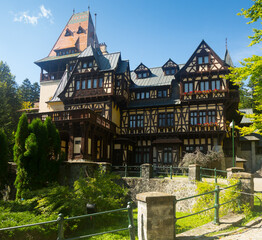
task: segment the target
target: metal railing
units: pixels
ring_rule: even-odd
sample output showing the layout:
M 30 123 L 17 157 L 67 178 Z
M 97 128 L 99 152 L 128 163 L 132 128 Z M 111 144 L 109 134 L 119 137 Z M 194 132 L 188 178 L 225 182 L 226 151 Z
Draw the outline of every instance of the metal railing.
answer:
M 153 177 L 170 177 L 171 180 L 174 176 L 188 176 L 188 167 L 173 167 L 172 165 L 170 166 L 153 166 Z
M 88 237 L 96 236 L 105 234 L 110 233 L 118 232 L 122 231 L 129 230 L 129 232 L 130 240 L 135 240 L 135 228 L 133 218 L 133 211 L 132 204 L 129 202 L 126 208 L 124 208 L 113 210 L 101 212 L 90 214 L 72 217 L 66 218 L 64 218 L 63 214 L 60 213 L 57 219 L 57 220 L 48 221 L 39 223 L 30 224 L 24 225 L 5 228 L 0 229 L 0 231 L 5 231 L 35 226 L 42 225 L 44 225 L 52 223 L 57 223 L 58 225 L 58 236 L 57 240 L 69 240 L 82 239 Z M 86 235 L 79 236 L 71 238 L 65 238 L 64 235 L 64 230 L 65 228 L 64 223 L 67 221 L 74 220 L 91 217 L 99 215 L 107 214 L 116 212 L 120 212 L 123 211 L 127 211 L 129 225 L 125 228 L 121 228 L 103 232 Z
M 221 170 L 215 169 L 217 168 L 212 169 L 200 167 L 200 180 L 201 182 L 203 177 L 212 178 L 212 176 L 215 180 L 215 183 L 217 183 L 217 179 L 220 178 L 226 177 L 227 175 L 227 171 Z M 207 174 L 207 173 L 211 173 L 212 174 Z
M 195 215 L 208 211 L 212 209 L 215 209 L 214 218 L 214 224 L 219 224 L 219 210 L 220 206 L 222 206 L 231 202 L 238 200 L 238 204 L 240 205 L 240 201 L 239 197 L 235 198 L 223 203 L 220 203 L 219 199 L 219 195 L 220 191 L 224 190 L 238 186 L 240 189 L 241 182 L 239 181 L 238 183 L 227 187 L 221 188 L 217 185 L 215 188 L 215 190 L 208 192 L 196 195 L 178 199 L 175 198 L 174 203 L 174 225 L 175 223 L 174 231 L 175 237 L 176 235 L 176 224 L 177 220 L 181 219 Z M 176 205 L 178 202 L 187 200 L 202 196 L 209 194 L 211 194 L 214 193 L 215 195 L 215 201 L 214 206 L 210 207 L 207 208 L 197 212 L 180 217 L 177 218 L 176 215 Z
M 122 177 L 142 177 L 142 167 L 138 165 L 139 166 L 133 166 L 123 165 L 121 166 L 112 166 L 112 172 L 114 172 L 118 174 Z

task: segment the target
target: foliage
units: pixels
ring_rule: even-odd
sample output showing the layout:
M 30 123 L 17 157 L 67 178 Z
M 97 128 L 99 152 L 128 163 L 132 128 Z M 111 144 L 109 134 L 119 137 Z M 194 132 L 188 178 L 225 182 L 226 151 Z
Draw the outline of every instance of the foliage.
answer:
M 206 194 L 197 198 L 197 200 L 193 208 L 193 212 L 197 212 L 214 206 L 215 201 L 215 197 L 214 193 L 209 193 L 211 194 Z M 219 203 L 222 204 L 231 200 L 239 198 L 240 194 L 239 193 L 238 186 L 234 186 L 234 187 L 224 190 L 220 191 L 219 194 Z M 219 209 L 220 213 L 220 216 L 226 215 L 229 211 L 231 211 L 235 212 L 239 210 L 238 205 L 238 200 L 236 200 L 219 207 L 221 208 Z M 214 191 L 215 189 L 216 184 L 205 182 L 198 182 L 197 185 L 197 194 L 201 194 Z M 214 215 L 213 211 L 207 211 L 203 213 L 202 214 L 210 217 L 210 221 L 214 216 Z M 229 183 L 230 186 L 233 185 L 237 184 L 238 180 L 239 179 L 231 179 Z
M 2 129 L 0 129 L 0 188 L 1 190 L 6 181 L 7 170 L 8 166 L 8 146 L 7 139 L 6 135 Z
M 34 102 L 40 101 L 39 100 L 40 87 L 38 83 L 35 83 L 31 84 L 30 80 L 26 78 L 23 82 L 19 87 L 18 91 L 21 99 L 22 101 L 27 103 L 27 106 L 23 106 L 23 109 L 27 109 L 31 107 L 33 107 Z
M 11 74 L 9 66 L 1 61 L 0 62 L 0 124 L 1 128 L 3 128 L 6 134 L 8 142 L 9 152 L 8 151 L 10 160 L 12 157 L 12 148 L 14 141 L 14 137 L 13 132 L 14 132 L 17 125 L 20 114 L 21 113 L 17 112 L 21 107 L 21 102 L 17 89 L 17 85 L 15 81 L 15 77 Z
M 60 140 L 59 134 L 54 124 L 52 123 L 50 118 L 47 118 L 44 123 L 39 119 L 34 119 L 28 126 L 27 122 L 27 118 L 25 114 L 23 114 L 20 119 L 16 134 L 14 150 L 14 158 L 17 165 L 17 175 L 15 183 L 17 190 L 17 194 L 16 198 L 18 199 L 22 197 L 26 189 L 35 190 L 44 187 L 49 182 L 55 181 L 57 178 L 59 168 Z
M 86 203 L 96 204 L 96 211 L 102 211 L 106 210 L 115 209 L 123 206 L 126 202 L 127 190 L 121 187 L 114 182 L 118 177 L 98 170 L 93 178 L 89 177 L 87 179 L 81 178 L 74 183 L 74 191 L 65 186 L 56 185 L 52 188 L 48 188 L 45 190 L 46 194 L 42 195 L 41 194 L 36 207 L 43 214 L 55 212 L 57 213 L 61 212 L 66 216 L 70 216 L 86 214 Z
M 213 149 L 208 151 L 207 154 L 202 153 L 199 149 L 198 147 L 193 153 L 186 153 L 183 158 L 179 165 L 180 166 L 187 167 L 191 164 L 197 164 L 203 167 L 207 167 L 211 164 L 216 162 L 220 162 L 222 161 L 224 157 L 223 152 L 219 151 L 218 152 Z
M 262 73 L 262 56 L 254 55 L 252 57 L 246 58 L 240 63 L 242 66 L 238 68 L 230 68 L 231 73 L 227 75 L 227 79 L 230 79 L 235 85 L 243 86 L 245 80 L 249 80 L 249 83 L 253 86 L 253 90 L 252 95 L 253 93 L 254 98 L 253 102 L 254 114 L 247 114 L 246 117 L 251 118 L 252 123 L 250 126 L 241 128 L 241 134 L 246 135 L 255 132 L 262 135 L 262 104 L 261 106 L 262 98 L 262 83 L 261 79 Z M 253 6 L 246 10 L 242 8 L 240 15 L 250 19 L 249 24 L 259 21 L 261 24 L 262 16 L 262 0 L 254 0 Z M 262 30 L 257 29 L 253 29 L 254 35 L 249 37 L 251 40 L 250 46 L 261 43 L 262 39 Z

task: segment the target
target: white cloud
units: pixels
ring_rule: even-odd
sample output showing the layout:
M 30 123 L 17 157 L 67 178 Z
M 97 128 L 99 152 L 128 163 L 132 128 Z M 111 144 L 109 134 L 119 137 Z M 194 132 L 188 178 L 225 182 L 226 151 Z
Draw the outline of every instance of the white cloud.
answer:
M 53 23 L 51 10 L 44 7 L 44 5 L 41 5 L 40 8 L 40 12 L 36 15 L 31 15 L 31 17 L 28 13 L 28 11 L 17 13 L 19 14 L 15 14 L 14 21 L 17 22 L 21 22 L 29 24 L 36 25 L 38 24 L 38 20 L 44 18 L 49 20 L 51 24 L 52 23 Z

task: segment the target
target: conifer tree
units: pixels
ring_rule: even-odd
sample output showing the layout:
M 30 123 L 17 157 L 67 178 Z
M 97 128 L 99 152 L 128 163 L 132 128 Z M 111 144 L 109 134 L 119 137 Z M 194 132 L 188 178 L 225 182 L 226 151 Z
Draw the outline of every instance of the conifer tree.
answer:
M 0 131 L 0 189 L 2 188 L 6 181 L 8 165 L 8 147 L 7 138 L 5 133 L 1 128 Z

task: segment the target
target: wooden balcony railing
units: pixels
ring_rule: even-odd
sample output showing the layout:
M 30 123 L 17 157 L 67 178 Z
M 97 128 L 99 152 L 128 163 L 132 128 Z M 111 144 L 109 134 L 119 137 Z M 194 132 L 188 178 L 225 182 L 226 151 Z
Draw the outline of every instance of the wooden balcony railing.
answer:
M 60 111 L 54 112 L 34 113 L 26 115 L 28 116 L 29 123 L 36 118 L 40 118 L 43 122 L 47 117 L 51 117 L 51 120 L 56 123 L 63 122 L 78 121 L 83 120 L 87 120 L 92 123 L 96 125 L 98 125 L 115 133 L 116 131 L 116 125 L 112 122 L 98 114 L 93 111 L 89 109 L 76 109 L 78 110 L 74 110 Z
M 64 71 L 60 71 L 56 72 L 46 73 L 41 73 L 40 80 L 40 81 L 44 81 L 57 80 L 61 79 L 64 73 Z

